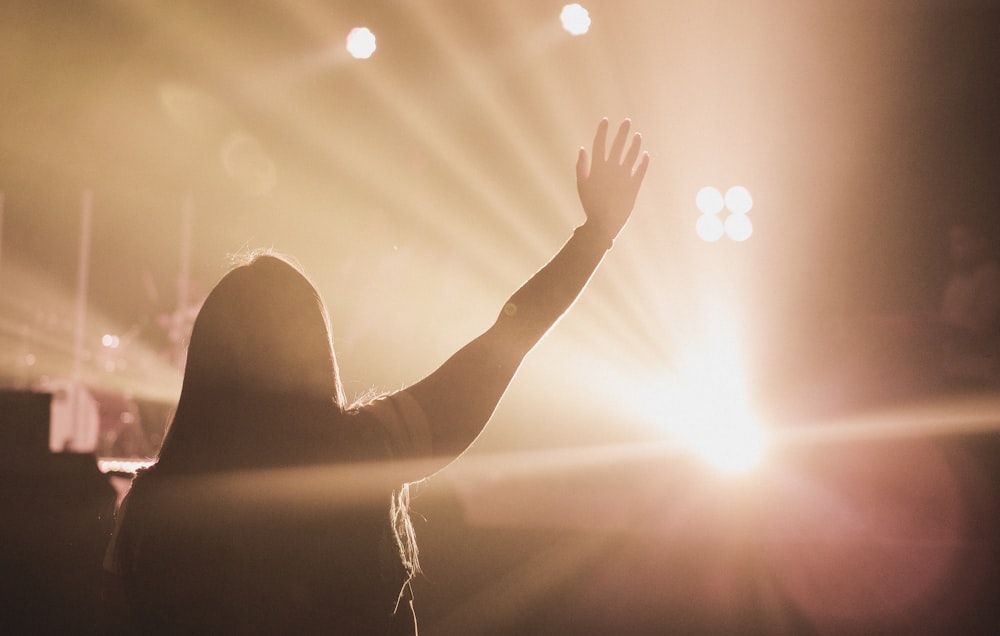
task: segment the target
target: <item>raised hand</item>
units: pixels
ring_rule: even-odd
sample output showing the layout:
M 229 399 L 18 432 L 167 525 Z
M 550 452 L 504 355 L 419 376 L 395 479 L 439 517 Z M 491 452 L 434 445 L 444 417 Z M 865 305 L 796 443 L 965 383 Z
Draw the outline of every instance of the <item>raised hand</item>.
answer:
M 632 135 L 627 151 L 625 147 L 629 139 L 630 121 L 626 118 L 619 127 L 609 149 L 605 149 L 609 123 L 606 118 L 599 123 L 593 144 L 592 158 L 588 158 L 586 150 L 581 147 L 576 167 L 578 193 L 587 217 L 588 224 L 594 224 L 608 240 L 615 238 L 628 219 L 633 209 L 637 194 L 649 164 L 649 153 L 643 151 L 640 158 L 641 136 L 638 132 Z

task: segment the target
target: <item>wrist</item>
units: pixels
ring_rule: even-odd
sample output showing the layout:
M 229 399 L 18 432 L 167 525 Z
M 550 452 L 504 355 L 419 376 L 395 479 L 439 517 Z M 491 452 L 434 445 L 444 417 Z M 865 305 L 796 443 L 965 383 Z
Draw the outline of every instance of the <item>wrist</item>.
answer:
M 613 246 L 614 236 L 594 222 L 589 220 L 576 228 L 574 232 L 574 236 L 589 246 L 599 247 L 606 251 Z

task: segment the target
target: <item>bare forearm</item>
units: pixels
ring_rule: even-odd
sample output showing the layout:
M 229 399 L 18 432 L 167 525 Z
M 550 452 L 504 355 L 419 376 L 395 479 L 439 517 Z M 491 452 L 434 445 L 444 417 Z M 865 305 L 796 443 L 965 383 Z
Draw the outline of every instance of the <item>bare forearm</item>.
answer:
M 556 255 L 513 294 L 504 306 L 495 326 L 507 333 L 512 355 L 523 357 L 574 303 L 591 278 L 612 244 L 612 239 L 592 224 L 585 223 L 579 227 Z
M 610 146 L 606 145 L 608 122 L 605 118 L 598 126 L 591 156 L 582 148 L 576 165 L 578 193 L 587 219 L 549 262 L 539 270 L 510 297 L 491 328 L 461 349 L 434 373 L 408 389 L 424 410 L 431 427 L 434 454 L 446 457 L 456 456 L 472 443 L 485 426 L 525 356 L 574 303 L 600 264 L 615 237 L 629 218 L 649 161 L 648 153 L 640 153 L 641 137 L 637 134 L 630 137 L 628 119 L 621 124 Z
M 585 225 L 578 228 L 557 254 L 510 297 L 493 326 L 460 350 L 431 375 L 408 389 L 423 407 L 432 428 L 432 445 L 435 454 L 445 457 L 457 456 L 474 441 L 488 421 L 526 355 L 571 306 L 589 281 L 612 242 L 591 226 Z

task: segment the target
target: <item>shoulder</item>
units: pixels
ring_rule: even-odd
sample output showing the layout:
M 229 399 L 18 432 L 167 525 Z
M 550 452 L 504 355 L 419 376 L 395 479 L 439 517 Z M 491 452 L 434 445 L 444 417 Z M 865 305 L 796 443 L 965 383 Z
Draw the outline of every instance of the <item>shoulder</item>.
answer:
M 416 399 L 407 390 L 377 397 L 358 408 L 353 415 L 356 425 L 378 435 L 386 445 L 390 455 L 398 457 L 425 455 L 430 453 L 430 428 L 424 410 Z

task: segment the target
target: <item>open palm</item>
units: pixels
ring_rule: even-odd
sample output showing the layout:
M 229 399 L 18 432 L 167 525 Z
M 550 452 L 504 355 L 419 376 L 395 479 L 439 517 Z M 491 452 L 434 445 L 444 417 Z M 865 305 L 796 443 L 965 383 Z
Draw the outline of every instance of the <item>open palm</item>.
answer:
M 609 149 L 606 145 L 609 123 L 606 118 L 599 123 L 593 144 L 592 157 L 588 157 L 586 150 L 581 147 L 576 167 L 578 193 L 589 222 L 599 227 L 604 235 L 612 240 L 618 234 L 628 219 L 633 209 L 638 191 L 647 170 L 649 162 L 648 152 L 641 152 L 641 134 L 633 134 L 626 150 L 626 144 L 629 140 L 630 121 L 626 119 L 621 123 Z

